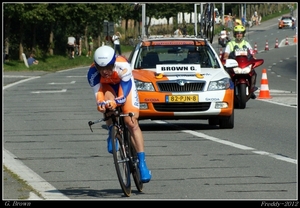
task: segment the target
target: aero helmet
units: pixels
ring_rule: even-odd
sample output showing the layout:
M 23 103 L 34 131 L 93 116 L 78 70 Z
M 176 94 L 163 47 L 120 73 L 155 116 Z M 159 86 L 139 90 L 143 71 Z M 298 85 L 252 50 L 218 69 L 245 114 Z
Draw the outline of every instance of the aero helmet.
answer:
M 114 49 L 112 47 L 103 45 L 105 46 L 102 46 L 100 47 L 95 51 L 94 56 L 94 60 L 95 64 L 101 67 L 105 67 L 105 66 L 114 64 L 116 59 L 116 55 Z

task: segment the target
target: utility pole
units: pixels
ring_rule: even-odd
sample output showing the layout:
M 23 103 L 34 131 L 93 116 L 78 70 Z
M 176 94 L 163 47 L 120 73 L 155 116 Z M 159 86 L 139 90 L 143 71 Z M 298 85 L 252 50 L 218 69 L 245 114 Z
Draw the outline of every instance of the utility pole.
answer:
M 195 31 L 194 32 L 195 36 L 197 36 L 197 18 L 198 20 L 197 15 L 198 17 L 197 12 L 197 4 L 194 4 L 194 27 Z
M 146 17 L 146 5 L 144 2 L 142 5 L 142 39 L 144 38 L 146 34 L 145 30 L 147 26 Z

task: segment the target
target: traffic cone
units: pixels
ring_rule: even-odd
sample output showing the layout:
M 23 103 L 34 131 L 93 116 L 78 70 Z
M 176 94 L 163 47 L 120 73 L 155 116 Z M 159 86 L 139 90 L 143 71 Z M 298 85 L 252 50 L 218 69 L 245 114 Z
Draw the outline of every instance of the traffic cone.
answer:
M 268 51 L 269 50 L 268 41 L 269 40 L 266 40 L 265 51 Z
M 270 95 L 268 84 L 266 69 L 263 69 L 262 72 L 261 86 L 258 98 L 261 99 L 268 99 L 273 98 Z
M 288 38 L 287 36 L 286 38 L 285 45 L 289 45 Z
M 278 48 L 278 39 L 276 37 L 275 48 Z
M 219 53 L 219 58 L 222 59 L 223 51 L 222 53 L 222 48 L 220 48 Z
M 258 53 L 257 44 L 255 41 L 254 50 L 255 54 Z
M 295 35 L 294 38 L 293 42 L 296 43 L 297 43 L 297 35 Z

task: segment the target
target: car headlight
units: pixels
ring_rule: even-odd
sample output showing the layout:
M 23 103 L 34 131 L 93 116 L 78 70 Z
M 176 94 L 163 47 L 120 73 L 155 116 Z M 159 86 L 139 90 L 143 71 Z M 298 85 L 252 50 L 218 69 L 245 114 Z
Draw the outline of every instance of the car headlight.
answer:
M 230 78 L 223 78 L 223 79 L 215 81 L 211 81 L 209 84 L 207 91 L 220 90 L 224 90 L 229 88 L 230 86 Z
M 154 87 L 152 83 L 150 82 L 144 82 L 137 80 L 135 80 L 135 84 L 138 91 L 154 91 Z

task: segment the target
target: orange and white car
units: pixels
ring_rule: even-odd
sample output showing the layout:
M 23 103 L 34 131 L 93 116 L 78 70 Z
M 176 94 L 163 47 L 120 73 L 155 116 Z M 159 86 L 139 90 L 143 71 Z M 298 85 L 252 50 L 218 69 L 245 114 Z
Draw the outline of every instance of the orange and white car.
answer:
M 129 56 L 129 60 L 133 68 L 133 73 L 139 96 L 140 108 L 140 120 L 147 119 L 155 120 L 200 119 L 208 120 L 209 125 L 218 125 L 222 129 L 226 128 L 230 129 L 234 127 L 234 86 L 229 75 L 224 69 L 218 55 L 209 42 L 205 39 L 194 37 L 179 37 L 175 38 L 171 37 L 167 38 L 162 37 L 160 38 L 151 38 L 145 39 L 138 43 Z M 194 54 L 194 59 L 188 59 Z
M 295 20 L 292 16 L 283 16 L 279 19 L 277 20 L 279 20 L 278 25 L 278 29 L 287 28 L 285 27 L 290 28 L 294 28 Z

